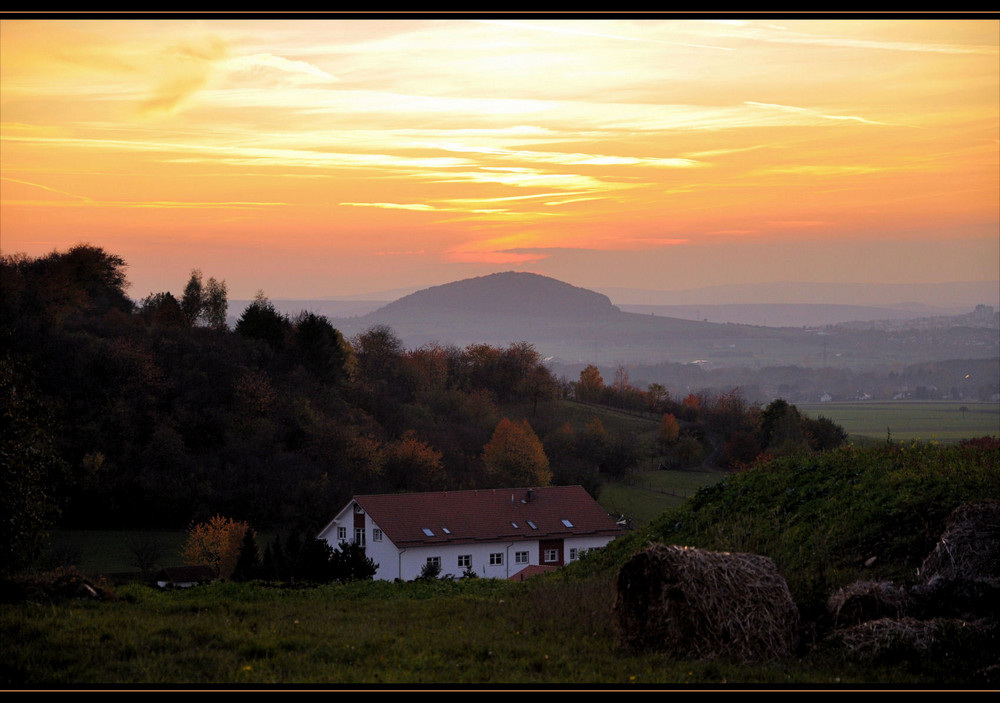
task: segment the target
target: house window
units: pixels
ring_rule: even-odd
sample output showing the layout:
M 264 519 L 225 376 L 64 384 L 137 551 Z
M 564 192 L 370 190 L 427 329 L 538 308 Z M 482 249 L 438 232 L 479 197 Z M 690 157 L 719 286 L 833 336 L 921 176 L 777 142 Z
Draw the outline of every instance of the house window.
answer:
M 573 525 L 570 520 L 566 519 L 562 519 L 561 521 L 564 526 L 568 528 L 572 528 L 574 526 Z
M 362 527 L 356 527 L 355 529 L 354 542 L 363 548 L 365 545 L 365 529 Z
M 558 549 L 546 549 L 544 553 L 544 558 L 545 562 L 554 562 L 558 561 Z
M 503 553 L 491 553 L 489 557 L 489 561 L 490 565 L 503 565 Z
M 440 556 L 431 556 L 426 559 L 428 566 L 440 567 L 441 563 L 441 559 Z
M 536 524 L 533 522 L 529 520 L 527 523 L 531 529 L 535 530 L 538 529 Z
M 459 568 L 467 568 L 471 567 L 471 555 L 459 555 L 458 558 L 458 564 L 457 564 Z
M 381 529 L 377 528 L 373 528 L 373 541 L 378 542 L 382 542 L 382 533 Z
M 569 559 L 572 561 L 578 559 L 578 549 L 576 548 L 570 548 L 569 553 Z
M 347 527 L 338 527 L 337 530 L 338 541 L 346 541 L 347 537 Z
M 515 552 L 515 564 L 529 564 L 529 552 L 525 551 Z
M 429 528 L 422 528 L 423 533 L 427 536 L 429 537 L 433 537 L 434 535 L 433 531 Z

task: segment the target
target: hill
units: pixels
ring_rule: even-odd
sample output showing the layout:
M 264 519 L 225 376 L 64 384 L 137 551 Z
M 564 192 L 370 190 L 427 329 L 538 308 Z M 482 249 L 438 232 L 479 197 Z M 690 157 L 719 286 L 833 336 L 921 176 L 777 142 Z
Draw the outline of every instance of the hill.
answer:
M 380 316 L 402 318 L 423 312 L 437 312 L 446 311 L 461 313 L 578 319 L 589 319 L 611 315 L 620 312 L 605 295 L 537 274 L 518 272 L 505 272 L 455 282 L 418 291 L 395 301 L 377 311 Z
M 624 312 L 613 304 L 607 296 L 537 274 L 508 272 L 459 281 L 418 291 L 362 316 L 333 320 L 333 324 L 348 337 L 381 324 L 391 327 L 407 347 L 413 348 L 430 343 L 452 344 L 462 346 L 481 343 L 503 345 L 523 341 L 533 344 L 544 356 L 572 360 L 605 360 L 609 362 L 655 358 L 690 361 L 715 351 L 728 356 L 733 340 L 759 336 L 750 326 L 726 325 Z M 786 334 L 772 330 L 764 334 Z
M 508 272 L 459 281 L 418 291 L 365 314 L 330 320 L 348 338 L 378 325 L 390 326 L 408 349 L 434 343 L 463 347 L 473 344 L 506 345 L 522 341 L 530 343 L 546 358 L 568 363 L 621 364 L 674 362 L 731 367 L 751 367 L 787 365 L 855 367 L 989 356 L 999 350 L 996 329 L 970 326 L 958 318 L 951 327 L 925 325 L 901 335 L 892 329 L 824 327 L 820 321 L 809 327 L 781 327 L 686 319 L 658 314 L 656 309 L 645 309 L 647 314 L 628 311 L 611 303 L 609 296 L 536 274 Z

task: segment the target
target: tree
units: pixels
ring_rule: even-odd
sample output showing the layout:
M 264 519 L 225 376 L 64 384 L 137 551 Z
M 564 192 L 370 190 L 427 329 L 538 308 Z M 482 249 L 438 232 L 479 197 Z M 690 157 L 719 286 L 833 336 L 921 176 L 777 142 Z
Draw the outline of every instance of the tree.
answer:
M 221 579 L 228 579 L 234 572 L 246 531 L 251 529 L 248 523 L 217 515 L 205 523 L 192 524 L 188 531 L 187 540 L 181 552 L 186 563 L 190 565 L 206 564 L 214 568 Z
M 760 414 L 758 428 L 758 434 L 761 446 L 765 451 L 777 453 L 787 453 L 806 448 L 807 444 L 803 428 L 800 414 L 797 408 L 780 398 L 771 402 Z
M 66 466 L 56 452 L 53 438 L 48 429 L 53 424 L 48 412 L 37 398 L 23 367 L 8 359 L 0 359 L 0 572 L 11 573 L 29 565 L 42 552 L 48 541 L 48 532 L 54 524 L 60 508 L 52 487 L 60 484 Z
M 194 269 L 191 273 L 190 279 L 186 285 L 181 300 L 181 308 L 189 326 L 194 326 L 202 315 L 204 308 L 204 288 L 202 280 L 202 274 L 200 270 Z
M 399 371 L 404 348 L 401 340 L 388 325 L 376 325 L 356 336 L 352 341 L 352 345 L 358 360 L 360 371 L 367 382 L 387 381 L 393 378 Z
M 808 439 L 810 448 L 816 451 L 824 451 L 841 446 L 847 440 L 848 434 L 841 426 L 830 419 L 823 416 L 814 419 L 807 417 L 802 418 L 803 429 Z
M 249 581 L 259 578 L 262 574 L 262 556 L 257 541 L 255 532 L 248 527 L 244 533 L 235 567 L 232 576 L 233 581 Z
M 284 349 L 286 333 L 291 327 L 289 320 L 278 312 L 262 291 L 258 291 L 254 299 L 243 312 L 236 324 L 235 331 L 243 337 L 263 340 L 274 351 Z
M 140 313 L 153 325 L 169 327 L 179 327 L 188 324 L 187 317 L 177 299 L 169 291 L 148 295 L 140 304 Z
M 591 402 L 595 402 L 599 401 L 603 391 L 604 385 L 603 379 L 597 367 L 592 365 L 588 365 L 581 372 L 576 388 L 576 397 L 580 400 Z
M 427 491 L 444 488 L 447 479 L 444 469 L 443 454 L 419 439 L 414 431 L 407 430 L 402 437 L 388 445 L 385 450 L 385 463 L 383 469 L 390 491 L 410 490 L 417 491 Z
M 680 430 L 679 424 L 675 416 L 671 413 L 665 413 L 662 418 L 659 430 L 658 437 L 659 443 L 663 449 L 670 446 L 678 441 Z
M 126 541 L 126 545 L 131 554 L 130 564 L 134 566 L 144 573 L 151 571 L 158 565 L 166 551 L 164 544 L 156 538 L 145 534 L 137 534 L 129 537 Z
M 227 325 L 226 318 L 228 309 L 227 288 L 225 281 L 218 281 L 214 278 L 210 278 L 204 291 L 201 316 L 209 327 L 215 329 L 225 329 Z
M 417 579 L 418 580 L 434 580 L 438 578 L 442 569 L 440 562 L 428 560 L 423 566 Z
M 484 448 L 483 459 L 489 481 L 494 485 L 503 487 L 546 486 L 551 482 L 552 474 L 542 443 L 526 419 L 516 423 L 504 417 L 498 424 L 491 438 Z
M 338 549 L 334 551 L 332 557 L 334 578 L 338 581 L 345 582 L 372 579 L 377 571 L 379 565 L 365 555 L 365 548 L 354 542 L 341 542 Z
M 330 324 L 326 318 L 310 312 L 303 312 L 294 322 L 294 341 L 302 364 L 324 383 L 339 384 L 349 380 L 354 373 L 356 361 L 352 350 L 340 332 Z

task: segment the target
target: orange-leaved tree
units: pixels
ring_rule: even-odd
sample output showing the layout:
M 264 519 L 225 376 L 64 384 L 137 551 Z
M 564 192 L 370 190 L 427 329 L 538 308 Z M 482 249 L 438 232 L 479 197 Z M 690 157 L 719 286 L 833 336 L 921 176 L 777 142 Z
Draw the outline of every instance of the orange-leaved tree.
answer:
M 484 448 L 483 461 L 490 481 L 494 486 L 508 487 L 545 486 L 551 484 L 552 474 L 542 443 L 526 419 L 516 423 L 504 417 L 498 424 L 491 438 Z
M 188 531 L 188 535 L 182 553 L 185 563 L 191 565 L 206 564 L 214 568 L 221 579 L 228 579 L 235 569 L 246 532 L 251 529 L 248 523 L 217 515 L 206 522 L 192 524 Z

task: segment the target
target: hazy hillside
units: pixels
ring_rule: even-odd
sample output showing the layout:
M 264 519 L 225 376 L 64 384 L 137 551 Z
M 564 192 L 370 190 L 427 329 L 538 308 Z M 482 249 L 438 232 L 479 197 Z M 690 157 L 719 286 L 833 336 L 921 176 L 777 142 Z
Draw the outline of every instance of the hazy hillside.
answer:
M 571 363 L 626 364 L 672 362 L 698 362 L 717 366 L 756 367 L 763 365 L 802 365 L 865 366 L 959 358 L 982 358 L 998 354 L 997 330 L 956 326 L 945 330 L 919 330 L 901 335 L 888 330 L 831 328 L 832 318 L 850 317 L 846 307 L 813 307 L 819 319 L 808 325 L 801 321 L 808 316 L 809 305 L 795 306 L 796 324 L 784 326 L 779 306 L 764 306 L 757 313 L 779 317 L 765 326 L 763 318 L 753 324 L 725 323 L 661 315 L 659 309 L 641 308 L 646 314 L 627 311 L 613 304 L 608 296 L 535 274 L 509 272 L 460 281 L 415 292 L 366 314 L 339 317 L 330 321 L 349 338 L 376 325 L 389 325 L 409 349 L 432 343 L 461 346 L 478 343 L 504 345 L 525 340 L 535 346 L 543 356 Z M 868 309 L 863 317 L 890 319 L 892 310 L 884 308 L 885 318 Z
M 586 319 L 610 315 L 619 312 L 605 295 L 536 274 L 519 272 L 506 272 L 454 282 L 421 290 L 388 304 L 376 312 L 379 319 L 403 318 L 424 312 L 435 313 L 445 311 L 460 313 L 464 312 L 477 314 Z
M 966 314 L 973 308 L 933 308 L 922 305 L 914 305 L 890 307 L 812 303 L 753 303 L 665 305 L 619 303 L 618 307 L 624 311 L 684 319 L 774 327 L 810 327 L 887 320 L 903 321 L 932 316 Z
M 712 347 L 724 351 L 734 339 L 758 336 L 752 328 L 659 317 L 623 312 L 611 303 L 607 296 L 535 274 L 509 272 L 460 281 L 419 291 L 363 316 L 334 320 L 334 324 L 348 337 L 377 325 L 389 325 L 409 348 L 431 343 L 466 345 L 480 343 L 504 345 L 527 340 L 546 356 L 568 359 L 617 359 L 668 358 L 694 360 Z

